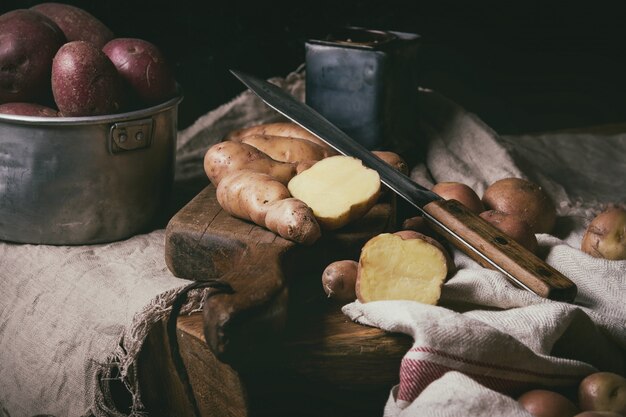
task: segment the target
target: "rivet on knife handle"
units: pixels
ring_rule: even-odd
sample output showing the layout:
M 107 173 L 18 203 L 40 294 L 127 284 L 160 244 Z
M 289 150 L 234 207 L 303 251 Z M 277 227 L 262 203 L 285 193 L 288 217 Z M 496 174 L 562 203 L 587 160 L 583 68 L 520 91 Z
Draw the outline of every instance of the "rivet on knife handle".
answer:
M 444 236 L 452 243 L 484 266 L 495 268 L 506 275 L 509 279 L 521 287 L 543 297 L 555 300 L 571 302 L 576 297 L 577 287 L 566 277 L 526 249 L 475 214 L 456 200 L 439 200 L 427 204 L 423 207 L 426 217 L 433 228 Z M 471 246 L 466 245 L 463 241 L 468 242 Z

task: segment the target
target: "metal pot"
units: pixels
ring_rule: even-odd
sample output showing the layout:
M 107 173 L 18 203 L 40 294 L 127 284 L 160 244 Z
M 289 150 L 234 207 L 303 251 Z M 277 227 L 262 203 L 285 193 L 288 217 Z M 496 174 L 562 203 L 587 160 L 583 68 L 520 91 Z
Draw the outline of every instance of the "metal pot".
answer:
M 164 210 L 173 183 L 178 105 L 182 99 L 180 95 L 161 104 L 141 110 L 112 115 L 85 117 L 41 117 L 0 115 L 0 240 L 23 243 L 66 245 L 99 243 L 120 240 L 148 230 Z

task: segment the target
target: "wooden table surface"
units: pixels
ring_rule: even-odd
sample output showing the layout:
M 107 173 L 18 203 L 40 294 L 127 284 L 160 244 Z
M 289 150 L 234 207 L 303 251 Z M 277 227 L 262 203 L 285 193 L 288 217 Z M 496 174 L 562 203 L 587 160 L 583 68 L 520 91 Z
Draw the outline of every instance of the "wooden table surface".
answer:
M 392 386 L 398 383 L 398 371 L 401 359 L 413 342 L 407 335 L 387 333 L 379 329 L 353 323 L 341 312 L 339 306 L 321 301 L 312 304 L 309 312 L 293 318 L 287 328 L 285 339 L 259 348 L 249 357 L 236 364 L 224 364 L 215 357 L 204 341 L 202 317 L 199 313 L 179 317 L 177 337 L 181 354 L 201 416 L 380 416 Z M 147 340 L 139 360 L 139 376 L 142 383 L 142 397 L 150 413 L 157 415 L 192 415 L 192 408 L 170 358 L 165 325 L 155 327 Z

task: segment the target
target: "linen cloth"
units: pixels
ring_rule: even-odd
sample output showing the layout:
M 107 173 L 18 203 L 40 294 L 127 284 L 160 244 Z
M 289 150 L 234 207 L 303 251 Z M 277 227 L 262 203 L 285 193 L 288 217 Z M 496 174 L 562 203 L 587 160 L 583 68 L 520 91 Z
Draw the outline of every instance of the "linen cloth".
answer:
M 174 277 L 167 268 L 164 257 L 165 230 L 157 230 L 122 241 L 96 245 L 70 246 L 26 245 L 0 242 L 0 417 L 17 417 L 47 414 L 59 417 L 142 415 L 141 388 L 134 372 L 134 367 L 143 343 L 152 326 L 169 314 L 175 297 L 190 281 Z M 202 158 L 210 145 L 219 141 L 229 131 L 251 124 L 279 120 L 278 115 L 249 93 L 245 93 L 209 112 L 188 128 L 178 133 L 175 184 L 189 180 L 206 177 L 202 168 Z M 119 379 L 126 385 L 132 397 L 132 410 L 117 410 L 107 383 L 111 379 Z M 278 77 L 271 80 L 299 97 L 303 97 L 302 73 L 295 73 L 283 78 Z M 188 301 L 181 309 L 181 314 L 199 310 L 209 290 L 193 290 L 188 295 Z
M 512 287 L 499 273 L 481 268 L 462 254 L 453 252 L 459 271 L 445 284 L 441 306 L 426 306 L 404 301 L 346 305 L 344 312 L 355 320 L 389 330 L 402 331 L 414 337 L 415 344 L 402 363 L 399 386 L 391 389 L 386 415 L 478 415 L 479 410 L 491 410 L 490 415 L 527 415 L 508 395 L 537 382 L 564 388 L 596 368 L 624 372 L 625 332 L 625 262 L 610 262 L 589 258 L 577 249 L 585 223 L 608 202 L 624 203 L 625 135 L 598 136 L 573 134 L 501 138 L 477 118 L 434 92 L 422 90 L 419 114 L 422 128 L 418 139 L 429 143 L 426 163 L 413 169 L 413 178 L 426 185 L 435 181 L 454 180 L 465 182 L 481 193 L 486 185 L 504 176 L 529 176 L 558 198 L 560 216 L 556 235 L 538 235 L 544 258 L 576 282 L 580 292 L 575 305 L 547 301 Z M 47 414 L 71 417 L 85 415 L 128 415 L 128 411 L 115 409 L 106 385 L 107 378 L 121 378 L 133 395 L 132 416 L 141 414 L 141 388 L 133 374 L 133 364 L 152 325 L 169 313 L 174 296 L 190 282 L 173 277 L 165 266 L 163 229 L 123 241 L 102 245 L 59 247 L 0 243 L 0 415 L 13 417 Z M 207 148 L 235 128 L 282 119 L 248 91 L 200 118 L 196 123 L 178 134 L 176 181 L 203 177 L 202 158 Z M 301 99 L 304 95 L 304 73 L 300 71 L 272 80 Z M 206 291 L 192 293 L 183 313 L 199 308 Z M 588 188 L 589 180 L 598 187 Z
M 415 343 L 402 360 L 399 385 L 391 390 L 384 416 L 438 416 L 529 415 L 511 399 L 530 389 L 541 387 L 561 392 L 573 399 L 576 386 L 584 376 L 599 370 L 626 374 L 626 261 L 611 261 L 594 258 L 580 251 L 580 242 L 586 226 L 593 216 L 610 204 L 623 206 L 626 202 L 626 134 L 606 135 L 563 133 L 500 137 L 474 115 L 432 91 L 422 91 L 420 95 L 421 122 L 429 144 L 425 166 L 414 167 L 412 175 L 417 182 L 427 186 L 443 181 L 459 181 L 472 186 L 480 195 L 488 185 L 501 178 L 512 176 L 531 179 L 539 184 L 556 200 L 559 218 L 553 235 L 538 234 L 540 257 L 571 279 L 578 286 L 578 295 L 572 304 L 546 300 L 513 286 L 498 272 L 485 269 L 457 250 L 452 251 L 459 271 L 444 285 L 439 307 L 406 301 L 356 302 L 343 307 L 344 314 L 361 323 L 412 336 Z

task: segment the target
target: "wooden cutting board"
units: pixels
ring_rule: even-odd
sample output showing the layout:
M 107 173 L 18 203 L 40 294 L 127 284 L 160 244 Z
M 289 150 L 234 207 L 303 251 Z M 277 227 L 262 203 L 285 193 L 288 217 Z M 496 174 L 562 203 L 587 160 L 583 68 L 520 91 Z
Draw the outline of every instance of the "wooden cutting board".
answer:
M 298 317 L 303 310 L 325 298 L 321 284 L 321 275 L 325 267 L 333 261 L 343 259 L 358 259 L 360 249 L 367 240 L 377 234 L 395 229 L 395 204 L 392 195 L 388 195 L 360 220 L 338 231 L 325 232 L 320 240 L 311 246 L 305 246 L 286 240 L 263 228 L 231 216 L 220 208 L 215 196 L 215 187 L 209 185 L 170 219 L 166 229 L 165 257 L 168 268 L 177 277 L 199 281 L 218 278 L 229 283 L 234 290 L 234 294 L 220 294 L 209 298 L 203 308 L 204 336 L 209 347 L 219 359 L 228 362 L 245 357 L 261 344 L 274 342 L 280 338 L 290 317 Z

